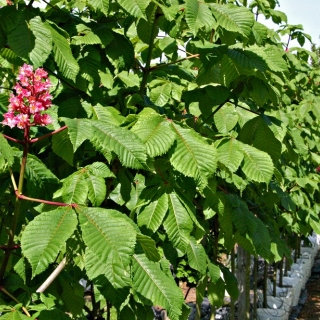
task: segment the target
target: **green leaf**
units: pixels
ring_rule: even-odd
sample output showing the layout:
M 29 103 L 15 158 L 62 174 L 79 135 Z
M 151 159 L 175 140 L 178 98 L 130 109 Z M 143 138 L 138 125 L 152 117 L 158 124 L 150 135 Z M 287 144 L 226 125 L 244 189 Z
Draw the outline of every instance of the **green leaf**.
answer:
M 222 107 L 215 113 L 214 117 L 214 121 L 216 126 L 220 133 L 227 133 L 234 128 L 238 121 L 238 115 L 237 113 L 234 105 L 227 104 Z
M 71 318 L 66 314 L 66 313 L 59 309 L 52 309 L 48 310 L 43 310 L 40 312 L 39 319 L 52 319 L 67 320 Z
M 93 119 L 95 120 L 99 120 L 104 122 L 108 122 L 113 125 L 119 125 L 119 126 L 125 121 L 125 117 L 120 114 L 119 110 L 118 110 L 113 107 L 104 107 L 100 105 L 97 105 L 93 107 Z
M 140 298 L 145 299 L 147 303 L 152 303 L 152 305 L 159 305 L 166 309 L 171 320 L 178 320 L 181 313 L 181 310 L 184 303 L 182 292 L 176 285 L 172 277 L 169 278 L 160 268 L 159 264 L 149 260 L 147 258 L 144 254 L 134 254 L 133 259 L 133 288 Z
M 126 267 L 130 264 L 136 241 L 136 231 L 125 215 L 115 210 L 98 208 L 83 208 L 78 209 L 83 240 L 90 251 L 91 250 L 101 261 L 101 262 L 107 265 L 111 272 L 114 263 L 119 267 L 117 272 L 125 272 Z M 126 236 L 119 236 L 122 234 Z
M 77 220 L 76 215 L 70 207 L 60 207 L 52 211 L 44 212 L 36 217 L 26 227 L 22 234 L 21 242 L 22 252 L 29 262 L 32 268 L 32 277 L 33 277 L 47 269 L 48 265 L 53 262 L 54 262 L 59 252 L 65 245 L 67 240 L 73 233 L 77 225 Z
M 225 294 L 225 285 L 224 281 L 220 278 L 215 282 L 210 281 L 207 289 L 208 299 L 209 301 L 212 306 L 219 307 L 223 305 Z
M 191 237 L 186 251 L 190 267 L 198 271 L 202 274 L 205 274 L 207 267 L 207 260 L 208 258 L 206 253 L 201 243 L 197 243 L 195 239 Z
M 101 260 L 100 255 L 95 253 L 92 249 L 86 248 L 85 257 L 84 256 L 85 264 L 85 268 L 88 276 L 90 280 L 100 279 L 99 284 L 101 283 L 101 275 L 103 275 L 107 278 L 114 289 L 124 288 L 129 286 L 130 282 L 129 273 L 127 270 L 124 270 L 123 264 L 120 259 L 120 257 L 116 255 L 111 255 L 109 261 Z
M 52 49 L 52 38 L 51 33 L 42 22 L 41 18 L 38 16 L 29 21 L 31 31 L 34 35 L 35 39 L 35 44 L 33 49 L 29 55 L 35 69 L 42 66 L 47 59 Z
M 238 284 L 237 280 L 235 276 L 228 268 L 224 267 L 222 267 L 221 270 L 223 273 L 223 277 L 225 281 L 225 287 L 232 299 L 236 300 L 238 298 L 239 292 L 238 288 Z
M 268 28 L 263 24 L 259 22 L 255 21 L 252 27 L 252 33 L 254 37 L 257 44 L 260 45 L 264 44 L 268 37 Z
M 155 112 L 154 110 L 146 108 L 139 115 L 137 123 L 132 127 L 131 131 L 138 135 L 142 142 L 146 144 L 147 152 L 151 157 L 155 157 L 163 154 L 167 152 L 174 142 L 176 136 L 174 132 L 171 127 L 170 122 Z
M 273 132 L 270 128 L 272 124 L 269 118 L 263 115 L 263 116 L 256 117 L 248 121 L 242 128 L 239 135 L 239 140 L 269 154 L 274 162 L 277 163 L 280 157 L 281 153 L 281 143 L 275 136 Z
M 145 11 L 150 2 L 150 0 L 117 0 L 118 3 L 127 11 L 132 15 L 137 18 L 145 18 Z
M 1 48 L 0 51 L 0 56 L 1 54 L 0 60 L 3 67 L 4 69 L 6 66 L 6 64 L 22 65 L 23 63 L 23 61 L 15 52 L 8 48 Z
M 168 210 L 168 199 L 167 194 L 163 194 L 159 196 L 158 195 L 149 203 L 141 210 L 138 216 L 138 225 L 141 226 L 146 226 L 146 227 L 154 232 L 156 232 L 160 226 Z
M 243 68 L 251 70 L 253 69 L 257 69 L 261 71 L 261 72 L 265 72 L 267 68 L 267 65 L 264 59 L 251 50 L 242 49 L 238 48 L 232 48 L 234 49 L 229 49 L 227 55 L 239 66 Z
M 289 131 L 293 140 L 294 144 L 298 150 L 300 154 L 305 155 L 307 155 L 309 151 L 308 152 L 308 148 L 306 144 L 301 136 L 301 130 L 300 130 L 296 128 L 293 128 Z
M 234 60 L 229 57 L 229 56 L 225 54 L 222 59 L 221 62 L 220 77 L 223 84 L 223 85 L 228 86 L 236 79 L 241 76 L 242 73 L 239 67 Z
M 1 318 L 5 320 L 26 320 L 31 318 L 29 317 L 28 317 L 22 313 L 22 312 L 15 308 L 13 308 L 11 312 L 5 313 L 1 315 Z
M 208 275 L 210 279 L 210 282 L 214 283 L 219 280 L 220 276 L 220 270 L 219 266 L 216 265 L 210 262 L 208 265 Z
M 7 141 L 1 133 L 0 135 L 0 157 L 4 159 L 8 164 L 8 166 L 11 166 L 13 164 L 14 158 L 14 156 L 11 147 Z
M 228 5 L 222 4 L 212 3 L 210 4 L 213 14 L 216 19 L 218 24 L 223 28 L 229 31 L 239 33 L 246 37 L 250 35 L 252 27 L 254 23 L 254 17 L 252 13 L 248 9 L 243 6 L 237 6 L 233 4 L 226 4 Z
M 63 273 L 59 278 L 59 280 L 60 284 L 63 289 L 61 294 L 61 298 L 66 309 L 69 312 L 74 316 L 72 317 L 77 317 L 75 316 L 81 317 L 83 308 L 85 303 L 85 299 L 83 299 L 84 293 L 84 287 L 79 283 L 75 281 L 70 282 L 70 277 L 66 276 Z
M 47 22 L 45 24 L 46 27 L 51 33 L 53 44 L 53 48 L 54 58 L 62 74 L 67 78 L 75 81 L 76 77 L 79 72 L 79 66 L 72 54 L 69 42 L 61 33 L 62 31 L 57 27 L 53 23 L 52 25 Z
M 209 121 L 212 121 L 212 116 L 213 108 L 216 106 L 225 104 L 228 99 L 230 95 L 230 90 L 223 86 L 215 86 L 209 85 L 205 87 L 198 89 L 188 91 L 184 93 L 183 97 L 184 101 L 185 99 L 190 105 L 192 102 L 199 103 L 199 108 L 206 119 L 207 117 Z
M 85 119 L 75 119 L 63 118 L 62 116 L 61 120 L 65 122 L 68 128 L 67 129 L 68 134 L 71 142 L 73 146 L 73 152 L 75 152 L 84 141 L 91 138 L 92 134 L 92 130 L 91 125 L 89 121 Z
M 208 30 L 215 28 L 215 24 L 216 24 L 211 12 L 207 4 L 196 0 L 187 0 L 185 9 L 186 21 L 190 29 L 195 37 L 197 33 L 200 28 L 204 27 Z
M 125 128 L 113 126 L 106 122 L 100 121 L 92 121 L 93 127 L 93 131 L 92 142 L 98 151 L 103 152 L 107 152 L 114 151 L 118 156 L 122 164 L 127 167 L 136 169 L 140 168 L 144 168 L 146 164 L 146 149 L 144 145 L 140 140 L 134 133 L 130 131 Z
M 222 141 L 219 145 L 217 149 L 217 155 L 218 161 L 227 167 L 231 172 L 235 172 L 239 167 L 242 161 L 244 156 L 240 146 L 234 138 L 230 138 L 232 139 Z
M 85 169 L 86 167 L 89 171 L 90 172 L 95 175 L 98 176 L 105 178 L 115 177 L 114 175 L 106 164 L 102 162 L 94 162 L 91 164 L 86 166 Z
M 159 253 L 156 247 L 156 243 L 155 242 L 152 238 L 142 234 L 138 233 L 137 236 L 137 241 L 141 246 L 141 247 L 147 258 L 151 261 L 158 262 L 160 259 L 161 258 Z
M 275 72 L 286 72 L 288 69 L 287 63 L 283 57 L 285 55 L 285 51 L 274 46 L 268 45 L 264 47 L 258 46 L 250 46 L 249 49 L 256 54 L 262 58 L 266 63 L 269 69 Z
M 62 198 L 65 203 L 72 204 L 86 204 L 88 192 L 88 185 L 86 179 L 85 181 L 84 173 L 81 171 L 77 171 L 65 179 L 64 179 L 63 183 L 62 192 Z
M 137 74 L 133 74 L 126 71 L 123 71 L 118 74 L 117 75 L 118 78 L 124 83 L 126 87 L 139 87 L 140 83 L 140 79 L 138 75 Z
M 241 167 L 242 170 L 246 175 L 249 179 L 259 182 L 269 183 L 273 175 L 274 168 L 272 160 L 270 156 L 266 153 L 257 149 L 246 144 L 241 143 L 240 146 L 243 152 L 244 156 L 244 162 L 243 167 Z
M 133 47 L 131 43 L 128 39 L 121 35 L 113 32 L 113 39 L 110 43 L 106 48 L 106 54 L 112 65 L 120 71 L 125 69 L 127 70 L 131 68 L 134 61 L 134 51 Z M 126 1 L 131 3 L 131 0 Z
M 56 176 L 42 163 L 42 161 L 35 156 L 29 153 L 26 167 L 27 187 L 28 191 L 28 195 L 32 197 L 39 198 L 43 197 L 47 199 L 52 195 L 58 185 L 58 180 Z M 22 157 L 22 153 L 17 153 Z
M 97 11 L 101 11 L 104 15 L 108 16 L 109 12 L 109 4 L 110 0 L 88 0 L 88 4 L 93 8 L 93 10 Z
M 100 206 L 105 199 L 106 197 L 107 190 L 106 185 L 106 183 L 103 177 L 92 174 L 91 174 L 87 170 L 87 176 L 85 180 L 87 184 L 88 188 L 88 198 L 91 202 L 93 206 Z
M 190 233 L 193 228 L 193 223 L 186 209 L 180 201 L 175 193 L 167 194 L 168 198 L 169 213 L 163 225 L 167 232 L 169 239 L 173 244 L 177 248 L 183 252 L 185 252 L 189 244 L 190 238 Z
M 52 140 L 52 148 L 53 152 L 59 156 L 69 164 L 73 167 L 73 160 L 74 154 L 73 149 L 73 145 L 71 141 L 68 133 L 67 130 L 63 130 L 53 135 Z
M 8 43 L 10 47 L 16 54 L 22 58 L 29 60 L 29 53 L 31 52 L 35 45 L 35 36 L 32 32 L 28 25 L 27 21 L 21 21 L 19 25 L 8 35 Z
M 213 145 L 209 145 L 200 135 L 193 130 L 188 128 L 183 128 L 177 125 L 172 122 L 172 127 L 176 135 L 176 139 L 177 143 L 173 146 L 170 161 L 175 169 L 187 176 L 195 178 L 200 187 L 202 188 L 207 184 L 207 177 L 215 172 L 216 166 L 216 151 Z
M 250 237 L 254 234 L 257 222 L 254 216 L 249 210 L 247 206 L 243 201 L 239 201 L 239 202 L 238 206 L 234 207 L 232 210 L 232 220 L 237 230 L 239 231 L 240 235 L 244 236 L 248 235 Z
M 1 27 L 6 34 L 10 34 L 19 24 L 21 20 L 22 16 L 24 19 L 25 9 L 24 11 L 25 5 L 21 4 L 20 10 L 17 10 L 16 6 L 7 6 L 1 7 L 0 14 L 1 23 Z
M 309 217 L 309 223 L 311 227 L 315 233 L 320 234 L 320 221 L 319 217 L 315 214 L 311 213 Z
M 260 219 L 255 218 L 256 222 L 256 226 L 252 239 L 253 244 L 255 248 L 256 254 L 261 256 L 265 259 L 269 261 L 273 261 L 273 255 L 271 251 L 271 241 L 268 230 L 264 224 Z
M 153 87 L 150 94 L 150 98 L 153 103 L 157 106 L 159 106 L 161 107 L 165 105 L 170 101 L 171 97 L 172 84 L 169 82 L 165 82 L 164 84 Z

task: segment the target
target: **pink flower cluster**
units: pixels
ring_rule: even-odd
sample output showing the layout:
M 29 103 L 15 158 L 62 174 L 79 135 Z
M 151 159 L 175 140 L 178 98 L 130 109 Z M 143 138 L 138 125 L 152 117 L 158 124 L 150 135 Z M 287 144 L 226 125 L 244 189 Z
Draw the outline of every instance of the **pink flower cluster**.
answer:
M 42 111 L 47 110 L 51 105 L 51 101 L 52 97 L 49 93 L 49 89 L 51 85 L 47 72 L 41 68 L 39 68 L 34 71 L 32 66 L 25 64 L 19 69 L 18 81 L 14 87 L 16 94 L 11 94 L 9 100 L 8 112 L 4 114 L 4 119 L 2 122 L 3 125 L 7 125 L 12 128 L 16 126 L 21 129 L 23 129 L 27 126 L 36 125 L 45 126 L 53 122 L 48 114 L 42 114 Z

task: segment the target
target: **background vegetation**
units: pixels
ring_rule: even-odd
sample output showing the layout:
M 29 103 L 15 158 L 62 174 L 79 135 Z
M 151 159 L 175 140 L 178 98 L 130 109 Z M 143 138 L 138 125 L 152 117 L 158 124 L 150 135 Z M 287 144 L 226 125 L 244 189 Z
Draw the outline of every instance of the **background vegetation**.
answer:
M 22 129 L 3 126 L 0 138 L 1 204 L 0 253 L 2 264 L 0 271 L 0 305 L 3 319 L 85 319 L 86 315 L 110 318 L 110 306 L 114 308 L 119 319 L 153 319 L 151 305 L 159 305 L 166 309 L 171 320 L 186 319 L 189 311 L 173 273 L 197 284 L 197 303 L 206 294 L 214 307 L 221 307 L 226 289 L 234 301 L 238 295 L 237 282 L 232 272 L 221 263 L 221 253 L 231 255 L 236 244 L 252 256 L 262 256 L 268 263 L 291 257 L 290 249 L 295 247 L 298 239 L 315 231 L 319 234 L 319 166 L 320 162 L 319 119 L 320 115 L 319 92 L 320 76 L 316 54 L 301 48 L 289 48 L 290 40 L 296 37 L 301 45 L 310 40 L 300 27 L 287 25 L 286 15 L 277 9 L 275 0 L 234 1 L 160 0 L 109 0 L 41 1 L 47 5 L 44 9 L 36 8 L 33 0 L 26 4 L 17 0 L 0 8 L 0 71 L 1 77 L 0 112 L 6 113 L 19 68 L 25 63 L 46 70 L 50 75 L 53 105 L 48 111 L 53 121 L 48 127 L 31 126 L 27 139 Z M 290 39 L 284 45 L 278 34 L 259 22 L 260 15 L 272 19 Z M 63 270 L 47 290 L 39 288 L 59 263 Z M 85 304 L 83 286 L 78 283 L 82 278 L 90 285 L 91 305 Z M 19 180 L 19 191 L 14 184 Z

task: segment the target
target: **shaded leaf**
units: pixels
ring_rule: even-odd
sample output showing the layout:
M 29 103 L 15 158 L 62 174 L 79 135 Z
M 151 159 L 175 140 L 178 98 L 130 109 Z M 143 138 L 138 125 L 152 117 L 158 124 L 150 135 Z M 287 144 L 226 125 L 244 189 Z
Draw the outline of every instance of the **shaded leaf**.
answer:
M 145 299 L 148 305 L 159 305 L 166 309 L 171 320 L 178 320 L 181 313 L 182 306 L 184 302 L 183 296 L 181 290 L 176 285 L 172 277 L 170 278 L 161 270 L 159 264 L 149 260 L 147 258 L 144 254 L 134 254 L 133 259 L 133 289 L 140 295 L 138 296 Z

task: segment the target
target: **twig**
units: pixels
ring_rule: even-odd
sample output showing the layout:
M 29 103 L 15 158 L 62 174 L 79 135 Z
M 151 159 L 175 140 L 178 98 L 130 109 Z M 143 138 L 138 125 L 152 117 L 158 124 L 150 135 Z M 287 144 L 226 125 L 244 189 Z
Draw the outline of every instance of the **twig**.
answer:
M 252 110 L 239 105 L 237 105 L 235 104 L 236 107 L 242 108 L 242 109 L 255 114 L 260 115 L 262 114 L 258 112 Z
M 199 58 L 200 54 L 193 54 L 193 55 L 185 57 L 186 58 L 182 58 L 172 62 L 162 64 L 151 67 L 148 69 L 151 71 L 170 65 L 178 63 L 182 61 L 189 60 L 187 59 Z
M 51 201 L 42 199 L 32 198 L 19 193 L 19 191 L 17 190 L 15 190 L 15 193 L 18 199 L 26 200 L 35 202 L 42 203 L 50 205 L 59 206 L 70 206 L 74 208 L 78 206 L 78 205 L 73 203 L 71 204 L 67 204 L 67 203 Z
M 2 286 L 0 286 L 0 291 L 2 291 L 4 293 L 14 301 L 18 304 L 20 304 L 19 300 L 18 300 L 10 293 Z M 22 309 L 27 316 L 30 317 L 31 317 L 31 316 L 28 311 L 23 305 L 22 308 Z
M 13 250 L 19 249 L 20 247 L 20 245 L 14 245 L 10 247 L 9 247 L 6 245 L 0 245 L 0 249 L 4 251 Z
M 230 101 L 228 100 L 226 100 L 226 101 L 220 104 L 207 118 L 205 118 L 199 126 L 198 128 L 200 128 L 205 124 L 207 120 L 214 116 L 224 105 L 225 104 Z
M 60 263 L 56 268 L 45 281 L 36 291 L 36 292 L 43 293 L 56 278 L 64 268 L 66 265 L 66 257 L 64 257 Z
M 68 126 L 64 126 L 56 130 L 44 135 L 37 138 L 31 139 L 29 142 L 30 144 L 35 143 L 44 139 L 53 135 L 66 129 L 67 127 Z
M 6 139 L 20 144 L 23 145 L 26 143 L 24 141 L 13 138 L 4 134 L 2 134 Z
M 217 185 L 217 188 L 220 189 L 223 193 L 228 194 L 229 194 L 229 192 L 223 188 L 221 186 Z

